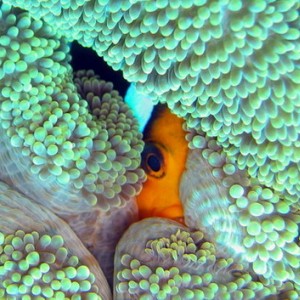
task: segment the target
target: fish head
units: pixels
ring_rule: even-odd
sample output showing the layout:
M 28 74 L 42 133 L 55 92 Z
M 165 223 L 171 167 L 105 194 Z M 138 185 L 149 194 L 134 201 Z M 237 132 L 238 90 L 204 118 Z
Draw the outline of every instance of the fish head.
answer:
M 143 186 L 141 193 L 137 197 L 137 202 L 139 210 L 139 214 L 141 219 L 149 217 L 160 217 L 172 219 L 183 222 L 184 211 L 180 200 L 179 193 L 180 179 L 183 172 L 184 172 L 188 149 L 188 144 L 185 138 L 185 132 L 182 127 L 184 120 L 171 113 L 169 109 L 164 105 L 158 105 L 148 123 L 144 131 L 144 136 L 145 146 L 142 155 L 142 166 L 147 175 L 147 179 Z

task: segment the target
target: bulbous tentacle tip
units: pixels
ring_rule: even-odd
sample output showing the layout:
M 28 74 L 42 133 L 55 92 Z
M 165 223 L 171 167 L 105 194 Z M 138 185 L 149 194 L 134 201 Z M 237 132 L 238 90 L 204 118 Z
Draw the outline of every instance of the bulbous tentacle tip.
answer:
M 224 253 L 243 263 L 249 263 L 253 273 L 259 276 L 260 280 L 266 284 L 271 285 L 276 284 L 283 287 L 288 280 L 293 280 L 295 290 L 300 278 L 299 269 L 300 248 L 298 243 L 299 237 L 299 228 L 300 220 L 298 211 L 295 207 L 293 200 L 271 188 L 262 185 L 257 179 L 251 178 L 246 170 L 240 170 L 232 157 L 227 157 L 225 151 L 221 149 L 213 139 L 209 139 L 204 135 L 199 134 L 191 138 L 195 143 L 198 139 L 198 148 L 190 150 L 185 171 L 181 179 L 180 193 L 185 212 L 185 219 L 188 226 L 205 232 L 207 238 L 214 243 L 218 249 L 223 249 Z
M 91 71 L 77 72 L 73 79 L 68 42 L 55 29 L 41 20 L 36 20 L 27 12 L 4 4 L 0 7 L 1 19 L 11 21 L 3 22 L 1 29 L 3 39 L 5 39 L 0 56 L 3 66 L 0 73 L 1 135 L 0 178 L 13 185 L 20 191 L 39 202 L 41 198 L 49 200 L 42 204 L 58 214 L 64 210 L 64 214 L 90 210 L 91 206 L 98 204 L 105 211 L 121 205 L 136 194 L 140 189 L 145 176 L 140 167 L 140 154 L 143 147 L 142 136 L 138 129 L 138 124 L 129 108 L 110 83 L 103 81 Z
M 22 296 L 27 299 L 34 299 L 34 297 L 55 298 L 68 297 L 85 297 L 89 299 L 111 299 L 111 293 L 106 279 L 96 260 L 85 247 L 72 230 L 64 221 L 56 216 L 50 211 L 42 207 L 15 191 L 0 181 L 0 299 L 7 299 L 18 298 Z
M 205 232 L 207 238 L 216 243 L 219 247 L 223 247 L 228 254 L 238 257 L 245 251 L 242 246 L 241 242 L 244 236 L 243 229 L 238 223 L 238 215 L 230 212 L 231 201 L 228 192 L 228 188 L 224 184 L 224 177 L 214 175 L 214 168 L 205 156 L 205 150 L 201 149 L 190 149 L 186 164 L 186 169 L 181 178 L 180 187 L 180 198 L 183 204 L 185 215 L 185 221 L 188 226 Z
M 276 287 L 270 285 L 266 286 L 247 270 L 248 265 L 236 262 L 234 258 L 226 255 L 222 249 L 217 249 L 214 244 L 205 239 L 205 233 L 196 230 L 192 230 L 174 221 L 160 218 L 148 218 L 132 225 L 122 238 L 117 247 L 115 259 L 114 290 L 114 299 L 129 299 L 142 297 L 154 299 L 171 299 L 175 297 L 179 299 L 226 299 L 238 297 L 240 299 L 263 299 L 268 296 L 276 295 L 277 291 Z

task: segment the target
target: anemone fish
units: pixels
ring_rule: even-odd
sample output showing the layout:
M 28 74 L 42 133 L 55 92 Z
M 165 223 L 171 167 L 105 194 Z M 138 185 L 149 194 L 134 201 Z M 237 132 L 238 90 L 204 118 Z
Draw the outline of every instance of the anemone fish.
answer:
M 126 93 L 125 97 L 125 101 L 132 111 L 139 124 L 139 128 L 143 133 L 143 139 L 145 143 L 144 149 L 141 156 L 141 165 L 147 175 L 147 179 L 144 183 L 141 193 L 137 197 L 137 202 L 140 219 L 151 217 L 161 217 L 175 220 L 183 223 L 184 217 L 183 207 L 180 200 L 179 191 L 180 178 L 185 168 L 188 150 L 188 143 L 185 137 L 187 133 L 183 128 L 184 120 L 171 113 L 170 109 L 164 104 L 158 104 L 154 106 L 152 99 L 147 95 L 137 92 L 135 84 L 131 84 Z
M 117 246 L 114 268 L 114 299 L 270 299 L 277 295 L 279 299 L 300 299 L 299 198 L 300 194 L 299 173 L 300 100 L 299 0 L 283 1 L 180 1 L 129 1 L 42 1 L 0 0 L 2 29 L 0 59 L 1 107 L 1 155 L 0 173 L 15 190 L 19 190 L 49 211 L 50 222 L 62 224 L 57 232 L 69 237 L 73 244 L 68 247 L 78 258 L 85 257 L 86 251 L 75 253 L 80 242 L 65 232 L 67 222 L 77 235 L 78 227 L 68 218 L 80 211 L 89 220 L 96 220 L 85 213 L 95 209 L 108 214 L 111 208 L 121 207 L 139 191 L 144 172 L 138 169 L 142 144 L 131 114 L 106 97 L 103 110 L 82 101 L 88 94 L 84 87 L 79 96 L 72 80 L 68 42 L 76 40 L 84 46 L 91 47 L 112 67 L 123 72 L 124 78 L 157 102 L 166 103 L 172 111 L 186 120 L 189 149 L 178 188 L 186 226 L 165 218 L 148 218 L 132 225 Z M 17 273 L 13 267 L 16 261 L 21 270 L 45 281 L 43 286 L 33 290 L 51 298 L 76 297 L 72 287 L 69 294 L 64 293 L 69 281 L 61 285 L 63 293 L 46 288 L 56 271 L 47 276 L 29 265 L 45 267 L 44 261 L 55 264 L 66 256 L 61 238 L 55 237 L 47 255 L 26 255 L 38 243 L 38 252 L 51 241 L 48 236 L 40 239 L 34 232 L 19 243 L 27 231 L 53 234 L 52 227 L 39 231 L 45 221 L 37 208 L 33 211 L 26 200 L 2 186 L 1 222 L 12 220 L 8 229 L 0 235 L 0 247 L 3 251 L 0 281 L 0 298 L 22 294 L 23 298 L 30 298 L 32 278 Z M 87 292 L 110 299 L 107 283 L 104 292 L 94 290 L 92 280 L 79 285 Z M 65 278 L 73 279 L 75 274 L 88 279 L 90 271 L 84 268 L 78 272 L 67 267 Z M 87 248 L 84 238 L 93 236 L 85 231 L 77 236 Z M 240 254 L 243 266 L 235 265 L 236 254 Z M 155 158 L 145 155 L 157 171 Z M 179 220 L 171 208 L 166 215 Z M 23 225 L 27 220 L 34 221 L 34 228 Z M 152 210 L 150 216 L 162 212 L 161 208 Z M 10 202 L 22 210 L 11 209 Z M 58 222 L 53 213 L 65 221 Z M 113 230 L 109 231 L 104 230 L 108 238 Z M 67 257 L 67 266 L 74 265 Z M 162 208 L 169 208 L 174 205 L 169 203 Z M 24 205 L 29 218 L 24 217 Z M 144 187 L 151 182 L 149 175 Z M 91 259 L 87 265 L 96 265 Z M 17 228 L 15 239 L 11 236 Z M 25 255 L 20 258 L 20 248 Z M 6 260 L 11 253 L 13 260 Z M 55 279 L 55 289 L 59 288 Z
M 227 192 L 224 188 L 221 181 L 213 175 L 213 168 L 199 149 L 190 149 L 188 139 L 190 139 L 191 132 L 183 119 L 172 113 L 166 104 L 149 105 L 152 99 L 148 95 L 138 92 L 135 85 L 131 84 L 125 96 L 125 101 L 139 122 L 140 131 L 143 131 L 144 148 L 142 155 L 141 165 L 147 176 L 140 194 L 137 195 L 137 203 L 140 219 L 155 217 L 170 219 L 181 223 L 191 228 L 196 228 L 206 232 L 207 236 L 221 245 L 228 239 L 232 239 L 231 249 L 235 252 L 240 252 L 240 233 L 234 216 L 228 212 L 229 202 L 227 198 Z M 144 113 L 146 108 L 149 113 Z
M 185 138 L 185 133 L 182 127 L 184 120 L 171 113 L 167 106 L 163 105 L 157 105 L 153 111 L 151 117 L 144 130 L 144 136 L 145 146 L 142 155 L 142 166 L 147 175 L 147 179 L 140 194 L 138 195 L 137 200 L 140 218 L 153 217 L 162 217 L 172 219 L 183 222 L 184 217 L 183 208 L 179 198 L 179 188 L 180 178 L 185 168 L 185 164 L 187 156 L 188 144 Z
M 266 289 L 271 287 L 273 278 L 281 276 L 273 272 L 274 268 L 272 259 L 266 264 L 267 272 L 263 267 L 262 259 L 253 260 L 247 253 L 243 244 L 247 236 L 254 234 L 249 225 L 246 231 L 242 222 L 242 217 L 245 212 L 233 210 L 235 201 L 248 193 L 252 196 L 260 190 L 246 172 L 235 167 L 235 162 L 226 158 L 216 140 L 210 138 L 206 135 L 197 133 L 186 124 L 185 120 L 172 113 L 166 104 L 158 104 L 154 108 L 150 117 L 145 121 L 137 111 L 135 113 L 143 130 L 144 147 L 141 165 L 147 175 L 147 179 L 144 183 L 141 193 L 137 197 L 137 202 L 140 219 L 145 219 L 133 226 L 122 238 L 119 244 L 116 257 L 123 258 L 126 252 L 131 260 L 138 259 L 141 265 L 145 263 L 157 259 L 159 263 L 162 257 L 170 251 L 177 257 L 172 251 L 178 251 L 168 249 L 170 243 L 185 243 L 178 236 L 192 236 L 198 232 L 205 238 L 194 247 L 198 248 L 209 241 L 214 243 L 212 254 L 216 260 L 229 259 L 223 275 L 227 282 L 235 281 L 235 276 L 231 277 L 229 270 L 239 270 L 253 278 L 259 274 L 264 279 L 269 280 Z M 119 265 L 116 261 L 115 269 L 130 268 L 130 263 L 129 257 L 125 256 L 129 260 Z M 146 247 L 138 250 L 132 242 L 137 240 L 143 245 L 145 241 Z M 215 272 L 213 277 L 219 285 L 224 279 Z M 202 277 L 195 267 L 188 270 L 190 274 Z M 174 258 L 180 271 L 185 270 L 179 259 Z M 168 263 L 159 265 L 166 270 L 170 267 L 176 265 L 173 260 L 173 265 Z M 119 272 L 120 284 L 127 281 Z M 265 291 L 261 295 L 259 291 L 256 296 L 260 299 L 266 296 Z M 141 102 L 145 101 L 144 96 L 136 94 Z M 252 207 L 257 207 L 264 204 L 256 204 L 254 197 Z M 138 110 L 135 106 L 129 103 L 127 98 L 127 102 L 133 110 Z M 151 270 L 155 271 L 155 263 L 151 262 Z M 269 290 L 269 294 L 277 294 L 277 290 Z M 216 298 L 222 297 L 226 294 L 215 294 Z M 254 216 L 259 213 L 250 211 Z M 130 247 L 134 247 L 135 252 L 131 251 Z M 239 265 L 231 264 L 232 260 Z M 178 255 L 182 251 L 179 246 Z M 192 147 L 197 142 L 198 147 Z M 146 106 L 140 105 L 141 109 Z M 166 239 L 169 235 L 170 241 Z M 132 274 L 134 280 L 134 269 Z M 148 256 L 142 252 L 147 252 Z

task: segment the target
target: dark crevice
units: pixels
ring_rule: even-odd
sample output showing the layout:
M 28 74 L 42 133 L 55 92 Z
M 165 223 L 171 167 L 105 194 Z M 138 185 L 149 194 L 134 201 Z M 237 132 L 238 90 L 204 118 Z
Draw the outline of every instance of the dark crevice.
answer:
M 118 90 L 121 96 L 124 97 L 127 89 L 129 87 L 130 83 L 124 79 L 121 71 L 115 71 L 109 66 L 107 64 L 103 59 L 96 54 L 96 52 L 89 48 L 86 48 L 80 45 L 76 42 L 72 42 L 71 51 L 72 59 L 71 64 L 75 72 L 76 71 L 86 69 L 90 69 L 94 70 L 95 74 L 99 75 L 101 79 L 112 82 L 115 90 Z

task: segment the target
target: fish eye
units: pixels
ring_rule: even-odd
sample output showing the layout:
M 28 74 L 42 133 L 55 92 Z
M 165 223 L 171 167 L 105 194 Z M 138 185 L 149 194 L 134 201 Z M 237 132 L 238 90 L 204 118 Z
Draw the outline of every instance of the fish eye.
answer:
M 144 149 L 142 153 L 142 167 L 147 174 L 147 175 L 158 178 L 163 177 L 165 173 L 164 170 L 164 161 L 163 156 L 159 148 L 159 147 L 152 143 L 146 143 Z
M 146 162 L 148 166 L 152 171 L 157 172 L 161 169 L 161 162 L 159 158 L 153 153 L 151 153 L 147 156 L 147 160 Z

